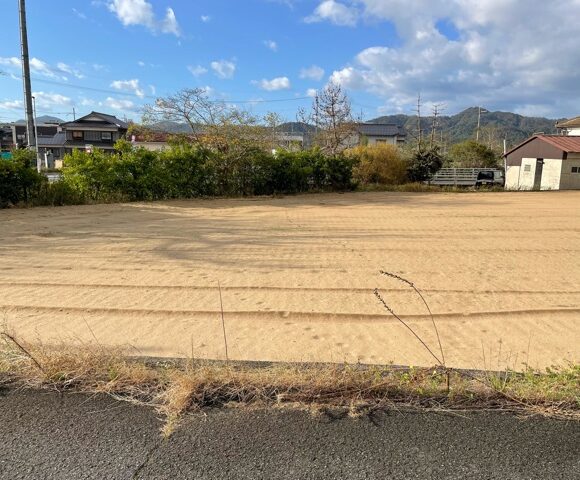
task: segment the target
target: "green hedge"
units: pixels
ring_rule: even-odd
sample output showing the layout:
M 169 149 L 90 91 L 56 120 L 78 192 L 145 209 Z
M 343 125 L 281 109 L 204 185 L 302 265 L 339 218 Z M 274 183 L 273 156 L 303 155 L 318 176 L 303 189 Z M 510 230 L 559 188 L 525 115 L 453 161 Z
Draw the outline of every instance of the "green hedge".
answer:
M 122 147 L 118 154 L 109 155 L 97 150 L 92 153 L 77 151 L 65 157 L 62 181 L 80 196 L 92 201 L 105 201 L 113 199 L 134 200 L 152 200 L 206 196 L 270 195 L 280 193 L 294 193 L 312 191 L 332 191 L 353 189 L 352 170 L 355 160 L 341 156 L 327 157 L 317 150 L 297 152 L 280 151 L 275 154 L 266 153 L 258 149 L 251 149 L 233 154 L 220 153 L 202 147 L 185 144 L 174 146 L 162 152 L 153 152 L 143 149 L 133 149 Z

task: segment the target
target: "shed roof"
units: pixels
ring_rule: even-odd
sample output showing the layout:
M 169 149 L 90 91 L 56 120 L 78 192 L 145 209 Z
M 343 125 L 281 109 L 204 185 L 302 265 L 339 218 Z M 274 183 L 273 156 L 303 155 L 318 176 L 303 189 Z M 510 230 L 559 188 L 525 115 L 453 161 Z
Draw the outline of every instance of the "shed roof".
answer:
M 534 135 L 504 154 L 504 156 L 507 156 L 533 140 L 537 139 L 553 146 L 567 153 L 580 153 L 580 136 L 549 135 Z
M 362 123 L 357 126 L 358 131 L 363 135 L 372 136 L 406 136 L 406 133 L 403 128 L 395 124 L 382 124 L 366 123 Z

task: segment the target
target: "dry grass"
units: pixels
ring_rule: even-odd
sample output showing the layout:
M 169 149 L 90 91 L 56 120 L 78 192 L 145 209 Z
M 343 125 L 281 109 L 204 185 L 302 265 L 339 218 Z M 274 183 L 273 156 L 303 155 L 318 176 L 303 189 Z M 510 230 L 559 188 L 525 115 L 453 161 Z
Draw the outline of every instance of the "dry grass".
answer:
M 168 419 L 162 432 L 167 435 L 171 433 L 184 413 L 213 407 L 234 406 L 288 406 L 318 410 L 328 408 L 342 408 L 354 416 L 376 408 L 412 408 L 458 410 L 481 409 L 499 409 L 580 419 L 580 366 L 574 365 L 540 374 L 529 372 L 523 375 L 508 372 L 477 375 L 437 367 L 401 369 L 390 367 L 369 367 L 345 365 L 289 365 L 255 366 L 191 361 L 147 363 L 125 356 L 124 352 L 106 349 L 100 346 L 83 345 L 79 347 L 24 344 L 14 337 L 4 334 L 0 349 L 0 382 L 16 387 L 49 389 L 89 393 L 105 393 L 120 399 L 154 407 Z

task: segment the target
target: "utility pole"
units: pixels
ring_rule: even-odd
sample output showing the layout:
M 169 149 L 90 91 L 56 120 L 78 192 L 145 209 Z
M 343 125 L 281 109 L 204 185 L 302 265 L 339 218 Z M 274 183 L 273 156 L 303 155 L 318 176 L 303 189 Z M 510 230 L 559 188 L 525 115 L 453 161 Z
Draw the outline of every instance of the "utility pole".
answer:
M 435 141 L 435 137 L 437 126 L 437 120 L 440 113 L 444 108 L 444 104 L 434 104 L 432 107 L 432 114 L 433 118 L 432 123 L 430 141 L 430 149 L 432 149 L 434 145 Z
M 73 105 L 72 111 L 73 117 L 73 121 L 77 120 L 76 119 L 76 113 L 75 108 Z
M 480 105 L 478 108 L 478 118 L 476 134 L 476 141 L 479 142 L 480 131 L 481 119 L 481 114 L 484 113 L 489 113 L 489 111 L 484 108 L 482 110 L 482 107 Z
M 416 111 L 417 115 L 417 151 L 420 152 L 421 150 L 422 139 L 421 120 L 421 95 L 419 92 L 417 99 L 417 107 Z
M 34 129 L 34 136 L 36 140 L 36 156 L 37 160 L 36 164 L 37 170 L 40 173 L 42 165 L 40 154 L 38 147 L 38 142 L 37 123 L 36 118 L 37 120 L 35 96 L 32 96 L 33 106 Z
M 23 88 L 25 107 L 27 130 L 27 141 L 29 148 L 36 148 L 36 137 L 34 131 L 34 118 L 32 100 L 30 73 L 27 32 L 26 19 L 25 0 L 19 0 L 20 40 L 21 38 L 21 58 L 23 77 Z

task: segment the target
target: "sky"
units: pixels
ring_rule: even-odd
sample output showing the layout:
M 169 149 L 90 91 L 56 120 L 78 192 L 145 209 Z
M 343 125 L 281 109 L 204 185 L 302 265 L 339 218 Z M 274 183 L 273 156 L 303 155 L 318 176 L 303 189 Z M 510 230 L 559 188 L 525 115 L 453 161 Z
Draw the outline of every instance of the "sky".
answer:
M 142 106 L 184 88 L 203 87 L 210 97 L 261 115 L 272 110 L 288 121 L 295 121 L 298 109 L 310 107 L 313 93 L 331 82 L 340 83 L 351 98 L 354 114 L 366 119 L 392 114 L 414 114 L 419 92 L 426 115 L 434 104 L 443 105 L 443 114 L 454 114 L 472 106 L 536 116 L 559 118 L 580 115 L 580 53 L 577 22 L 580 17 L 580 0 L 91 0 L 27 0 L 27 13 L 33 90 L 39 115 L 53 115 L 71 121 L 74 107 L 77 117 L 95 110 L 139 121 Z M 17 0 L 0 0 L 3 22 L 0 39 L 0 122 L 24 118 L 21 74 Z

